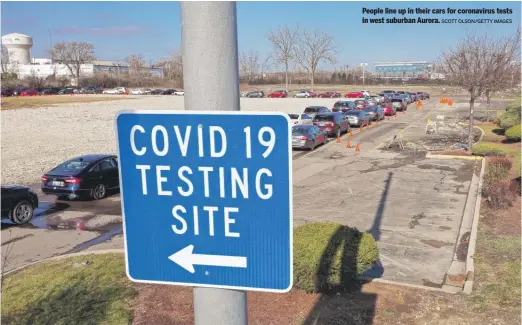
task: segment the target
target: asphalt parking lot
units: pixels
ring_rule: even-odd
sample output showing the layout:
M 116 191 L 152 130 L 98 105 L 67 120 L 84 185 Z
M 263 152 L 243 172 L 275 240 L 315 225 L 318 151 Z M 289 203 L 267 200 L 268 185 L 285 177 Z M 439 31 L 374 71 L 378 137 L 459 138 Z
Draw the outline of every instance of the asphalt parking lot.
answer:
M 453 256 L 471 177 L 476 167 L 472 161 L 439 160 L 426 158 L 423 153 L 385 151 L 377 149 L 400 132 L 422 136 L 427 116 L 447 112 L 447 108 L 433 99 L 417 112 L 412 104 L 406 113 L 363 130 L 353 129 L 353 137 L 343 135 L 340 144 L 334 140 L 312 151 L 293 151 L 294 187 L 294 225 L 316 221 L 335 221 L 369 231 L 376 237 L 381 253 L 381 266 L 371 271 L 369 275 L 395 281 L 432 286 L 437 286 L 441 284 Z M 12 269 L 27 263 L 70 252 L 111 248 L 123 248 L 120 199 L 117 193 L 101 201 L 56 201 L 53 197 L 40 194 L 40 206 L 33 221 L 25 226 L 11 226 L 4 222 L 2 226 L 2 248 L 12 245 L 13 257 L 7 268 Z M 280 108 L 288 101 L 289 105 L 280 110 L 292 113 L 305 103 L 312 103 L 311 99 L 251 99 L 251 110 L 266 110 Z M 323 99 L 326 106 L 336 101 Z M 357 153 L 353 147 L 360 144 L 361 151 Z M 346 148 L 347 140 L 351 141 L 351 148 Z

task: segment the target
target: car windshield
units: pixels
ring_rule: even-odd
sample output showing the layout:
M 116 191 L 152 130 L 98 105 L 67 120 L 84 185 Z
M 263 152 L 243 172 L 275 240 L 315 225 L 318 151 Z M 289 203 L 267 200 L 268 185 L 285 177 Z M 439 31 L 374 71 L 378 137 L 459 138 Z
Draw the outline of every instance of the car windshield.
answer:
M 334 116 L 332 115 L 316 115 L 314 119 L 314 121 L 332 121 L 334 120 Z
M 309 127 L 295 126 L 292 129 L 292 135 L 308 135 L 309 133 L 310 128 Z
M 299 118 L 299 114 L 288 114 L 289 118 L 292 119 L 297 119 Z
M 348 111 L 343 114 L 347 115 L 359 115 L 359 112 L 357 111 Z
M 358 100 L 354 101 L 356 105 L 364 104 L 366 102 L 363 100 Z
M 334 107 L 345 107 L 349 106 L 349 102 L 336 102 L 334 105 Z
M 364 111 L 368 112 L 372 112 L 377 110 L 377 107 L 375 106 L 369 106 L 365 108 Z
M 75 160 L 70 160 L 60 165 L 53 170 L 53 171 L 62 172 L 79 172 L 85 169 L 89 164 L 90 163 L 82 159 L 73 159 Z
M 399 103 L 403 102 L 403 100 L 399 98 L 394 98 L 390 101 L 395 102 L 399 102 Z
M 318 113 L 319 111 L 319 107 L 307 107 L 304 111 L 304 113 Z

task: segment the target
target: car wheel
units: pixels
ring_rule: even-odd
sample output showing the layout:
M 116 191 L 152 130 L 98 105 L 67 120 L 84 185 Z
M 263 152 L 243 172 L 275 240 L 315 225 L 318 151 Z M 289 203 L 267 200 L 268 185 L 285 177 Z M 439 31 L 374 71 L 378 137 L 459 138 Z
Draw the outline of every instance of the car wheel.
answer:
M 316 144 L 315 139 L 314 141 L 311 147 L 310 146 L 310 151 L 312 151 L 316 148 Z
M 106 186 L 103 184 L 97 184 L 93 190 L 91 195 L 94 200 L 98 200 L 102 199 L 106 196 L 107 192 Z
M 16 206 L 10 211 L 9 215 L 9 219 L 16 224 L 20 225 L 24 224 L 28 222 L 32 219 L 33 215 L 34 209 L 33 205 L 28 201 L 24 200 L 15 205 Z

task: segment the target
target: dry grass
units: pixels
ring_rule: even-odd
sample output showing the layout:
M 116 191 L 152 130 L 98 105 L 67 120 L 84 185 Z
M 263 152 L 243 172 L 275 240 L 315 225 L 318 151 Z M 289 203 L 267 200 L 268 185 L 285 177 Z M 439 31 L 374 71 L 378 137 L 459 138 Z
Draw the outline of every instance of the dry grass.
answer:
M 93 96 L 85 95 L 64 95 L 58 96 L 44 96 L 18 97 L 12 97 L 2 98 L 1 105 L 1 110 L 8 110 L 13 109 L 28 108 L 51 107 L 61 104 L 94 102 L 119 100 L 128 99 L 132 99 L 132 97 L 118 96 L 109 97 L 92 95 Z

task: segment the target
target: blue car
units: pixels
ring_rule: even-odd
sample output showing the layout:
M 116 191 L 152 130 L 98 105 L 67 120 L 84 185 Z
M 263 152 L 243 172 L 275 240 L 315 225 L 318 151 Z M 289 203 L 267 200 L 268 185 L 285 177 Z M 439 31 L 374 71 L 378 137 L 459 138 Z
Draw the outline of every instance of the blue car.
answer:
M 41 178 L 41 189 L 44 194 L 55 195 L 59 198 L 75 199 L 84 197 L 99 200 L 105 197 L 110 190 L 119 189 L 119 177 L 117 157 L 113 155 L 94 154 L 77 157 L 67 161 L 59 165 L 43 175 Z

